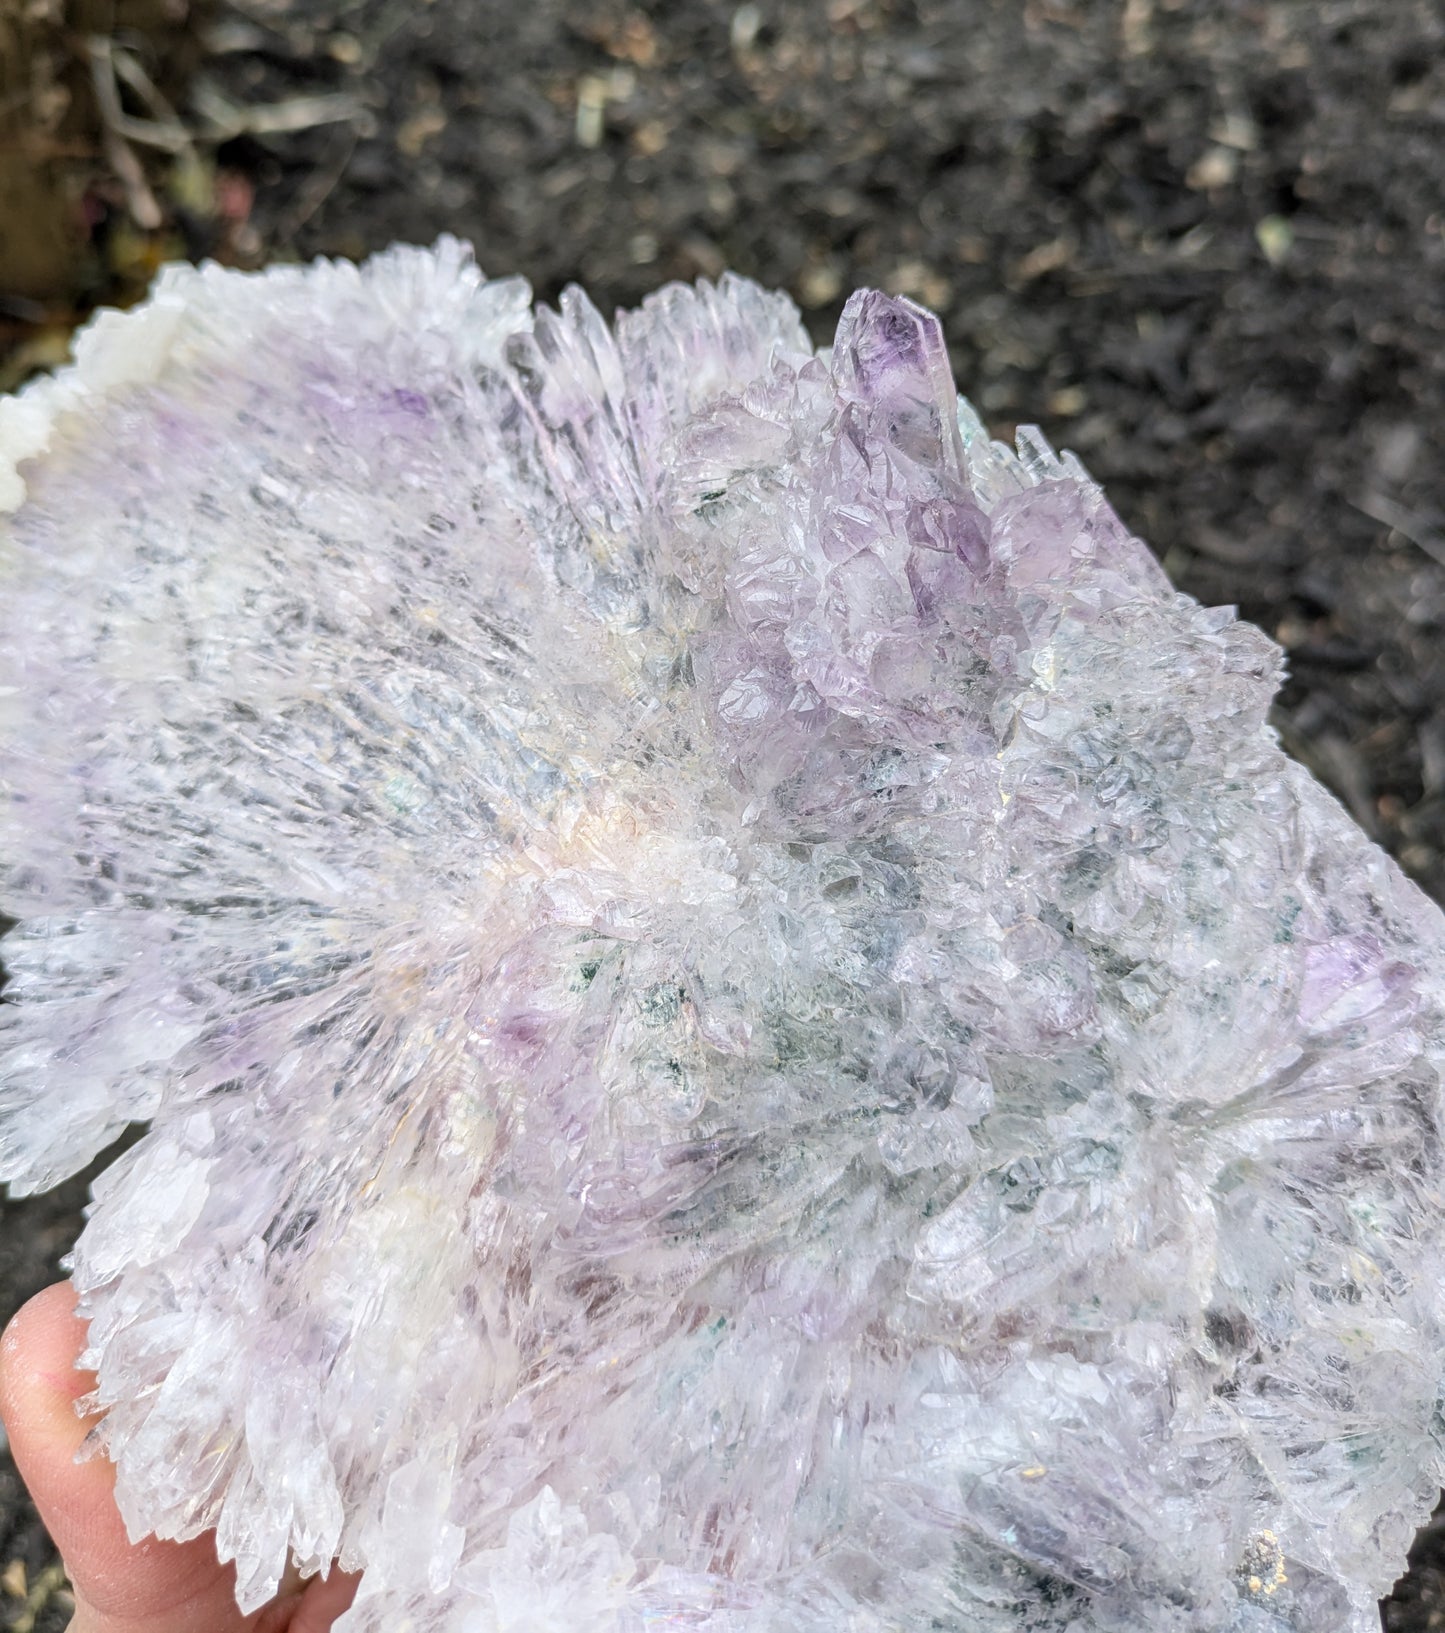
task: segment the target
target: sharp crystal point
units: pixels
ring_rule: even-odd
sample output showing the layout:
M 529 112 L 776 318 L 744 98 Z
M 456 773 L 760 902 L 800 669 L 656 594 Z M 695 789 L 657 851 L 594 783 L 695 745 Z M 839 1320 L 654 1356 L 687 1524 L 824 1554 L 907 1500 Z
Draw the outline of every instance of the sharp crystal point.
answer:
M 868 290 L 849 301 L 832 351 L 815 354 L 790 303 L 741 279 L 664 289 L 608 327 L 580 291 L 535 314 L 524 284 L 484 280 L 459 244 L 346 266 L 166 272 L 147 307 L 90 329 L 72 369 L 0 405 L 0 908 L 13 918 L 0 1023 L 0 1172 L 19 1192 L 53 1185 L 138 1120 L 150 1130 L 102 1176 L 74 1260 L 123 1515 L 135 1535 L 217 1533 L 247 1608 L 271 1594 L 288 1560 L 366 1571 L 343 1633 L 948 1630 L 958 1633 L 1325 1633 L 1368 1626 L 1442 1480 L 1442 917 L 1280 751 L 1266 723 L 1280 655 L 1258 631 L 1175 593 L 1076 462 L 1029 430 L 1004 449 L 956 395 L 937 318 Z

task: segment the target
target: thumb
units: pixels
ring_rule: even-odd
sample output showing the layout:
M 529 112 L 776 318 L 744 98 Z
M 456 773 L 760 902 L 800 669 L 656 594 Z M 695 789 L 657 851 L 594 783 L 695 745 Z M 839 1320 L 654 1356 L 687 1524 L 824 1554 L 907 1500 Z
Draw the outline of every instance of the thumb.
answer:
M 87 1330 L 74 1313 L 75 1296 L 66 1282 L 37 1294 L 16 1316 L 0 1340 L 0 1409 L 17 1466 L 66 1565 L 78 1602 L 72 1633 L 247 1633 L 256 1618 L 240 1616 L 233 1598 L 233 1569 L 219 1565 L 210 1535 L 181 1544 L 148 1538 L 131 1544 L 113 1498 L 114 1472 L 102 1457 L 77 1464 L 74 1458 L 92 1423 L 77 1416 L 73 1402 L 94 1386 L 94 1375 L 73 1370 Z

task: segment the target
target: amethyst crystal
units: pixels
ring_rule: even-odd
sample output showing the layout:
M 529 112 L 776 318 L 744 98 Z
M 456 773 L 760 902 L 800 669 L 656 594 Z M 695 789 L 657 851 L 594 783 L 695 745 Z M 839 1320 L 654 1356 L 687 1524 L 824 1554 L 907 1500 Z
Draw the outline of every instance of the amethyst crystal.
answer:
M 247 1607 L 272 1591 L 287 1561 L 366 1568 L 350 1633 L 576 1633 L 1087 1629 L 1323 1633 L 1366 1626 L 1442 1476 L 1442 917 L 1279 750 L 1266 724 L 1279 653 L 1257 630 L 1176 594 L 1077 463 L 1026 432 L 1006 451 L 956 397 L 937 320 L 904 300 L 854 296 L 830 352 L 813 351 L 789 302 L 740 280 L 665 289 L 608 328 L 576 290 L 549 312 L 450 243 L 258 277 L 171 268 L 145 310 L 93 328 L 73 370 L 0 407 L 0 908 L 15 918 L 0 1025 L 0 1171 L 20 1192 L 52 1185 L 138 1119 L 151 1130 L 101 1178 L 74 1260 L 127 1524 L 177 1538 L 215 1526 Z

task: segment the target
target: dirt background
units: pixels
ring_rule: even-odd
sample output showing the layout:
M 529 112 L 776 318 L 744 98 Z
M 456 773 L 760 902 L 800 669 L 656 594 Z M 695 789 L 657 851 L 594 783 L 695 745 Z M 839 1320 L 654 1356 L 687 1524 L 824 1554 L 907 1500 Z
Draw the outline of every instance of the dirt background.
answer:
M 822 341 L 851 289 L 869 283 L 914 296 L 944 315 L 959 381 L 1000 436 L 1029 421 L 1080 455 L 1182 588 L 1210 603 L 1234 603 L 1289 649 L 1290 675 L 1275 718 L 1284 741 L 1437 899 L 1445 900 L 1445 471 L 1441 443 L 1445 345 L 1445 0 L 664 0 L 632 5 L 605 0 L 214 0 L 0 0 L 0 384 L 60 360 L 72 325 L 97 300 L 134 298 L 162 258 L 211 254 L 238 266 L 324 253 L 349 256 L 450 231 L 472 240 L 490 273 L 524 272 L 546 300 L 575 279 L 608 311 L 669 279 L 713 276 L 728 266 L 792 293 Z M 68 1600 L 47 1539 L 0 1455 L 0 1628 L 49 1633 L 67 1621 Z M 0 1202 L 0 1319 L 50 1278 L 78 1227 L 84 1179 L 42 1200 Z M 1445 1627 L 1444 1554 L 1428 1531 L 1384 1620 L 1391 1633 Z

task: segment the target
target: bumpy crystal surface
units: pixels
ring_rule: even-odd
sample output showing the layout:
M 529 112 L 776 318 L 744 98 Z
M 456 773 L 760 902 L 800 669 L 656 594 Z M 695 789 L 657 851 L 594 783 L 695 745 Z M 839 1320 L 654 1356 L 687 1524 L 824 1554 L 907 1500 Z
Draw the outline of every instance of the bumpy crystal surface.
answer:
M 74 1258 L 121 1505 L 131 1530 L 184 1538 L 214 1525 L 254 1607 L 287 1562 L 366 1568 L 349 1633 L 548 1633 L 1127 1630 L 1268 1633 L 1366 1628 L 1445 1472 L 1442 1450 L 1442 917 L 1279 750 L 1265 722 L 1279 654 L 1259 632 L 1175 593 L 1078 464 L 1027 431 L 1006 451 L 956 396 L 937 320 L 904 300 L 856 295 L 830 351 L 814 353 L 789 302 L 740 280 L 665 289 L 608 328 L 576 290 L 549 312 L 448 241 L 350 268 L 167 271 L 147 308 L 92 329 L 72 371 L 0 407 L 0 907 L 20 922 L 0 946 L 12 979 L 0 1011 L 0 1172 L 21 1192 L 51 1185 L 138 1119 L 151 1130 L 103 1176 Z

